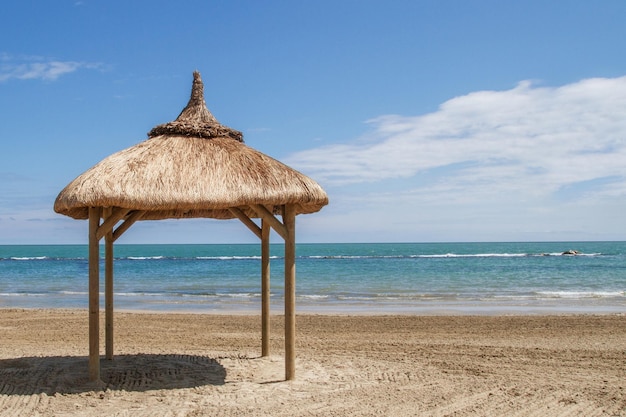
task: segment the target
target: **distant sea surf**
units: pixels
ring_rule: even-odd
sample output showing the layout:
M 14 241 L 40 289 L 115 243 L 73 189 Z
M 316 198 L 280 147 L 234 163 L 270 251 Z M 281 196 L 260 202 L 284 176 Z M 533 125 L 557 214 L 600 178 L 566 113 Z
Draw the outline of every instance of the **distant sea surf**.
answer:
M 559 313 L 626 313 L 626 242 L 545 242 L 541 243 L 431 243 L 297 244 L 297 311 L 315 313 L 381 314 L 520 314 Z M 172 312 L 230 313 L 235 312 L 256 313 L 260 312 L 260 244 L 227 245 L 120 245 L 115 246 L 115 309 Z M 88 308 L 88 249 L 86 245 L 0 245 L 0 308 Z M 272 313 L 282 313 L 283 293 L 283 245 L 271 245 Z M 104 269 L 101 265 L 101 282 L 104 286 Z M 578 251 L 577 255 L 563 254 L 570 250 Z

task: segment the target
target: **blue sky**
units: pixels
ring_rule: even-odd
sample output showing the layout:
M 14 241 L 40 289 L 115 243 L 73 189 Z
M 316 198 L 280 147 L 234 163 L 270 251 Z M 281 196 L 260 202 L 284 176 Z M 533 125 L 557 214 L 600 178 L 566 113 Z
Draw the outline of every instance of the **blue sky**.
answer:
M 0 244 L 86 243 L 87 223 L 58 215 L 51 210 L 57 194 L 71 180 L 108 155 L 143 141 L 151 127 L 175 119 L 188 100 L 193 70 L 202 72 L 208 107 L 221 123 L 242 131 L 247 144 L 290 165 L 317 180 L 329 194 L 330 204 L 317 214 L 298 217 L 299 242 L 626 240 L 626 24 L 626 4 L 623 0 L 581 1 L 418 1 L 174 1 L 10 0 L 0 4 Z M 185 221 L 139 222 L 120 239 L 120 243 L 199 243 L 256 242 L 256 238 L 238 221 L 193 220 Z

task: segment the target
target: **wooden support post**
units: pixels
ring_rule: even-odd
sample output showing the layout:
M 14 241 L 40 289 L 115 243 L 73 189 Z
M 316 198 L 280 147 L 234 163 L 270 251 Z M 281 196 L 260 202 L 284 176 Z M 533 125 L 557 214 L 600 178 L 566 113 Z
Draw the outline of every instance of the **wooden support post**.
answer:
M 97 234 L 97 238 L 100 239 L 104 237 L 109 231 L 111 231 L 117 222 L 124 218 L 130 211 L 129 209 L 125 209 L 119 208 L 113 209 L 112 207 L 108 207 L 104 209 L 103 217 L 104 221 L 99 227 Z
M 122 224 L 115 229 L 113 233 L 113 241 L 115 241 L 129 228 L 145 214 L 145 211 L 134 211 L 124 220 Z
M 113 328 L 114 296 L 113 249 L 113 227 L 111 226 L 105 236 L 105 321 L 105 347 L 106 359 L 111 360 L 113 359 L 113 348 L 114 332 Z M 104 213 L 105 223 L 113 214 L 112 208 L 104 208 Z
M 89 210 L 89 381 L 100 381 L 99 336 L 99 241 L 97 237 L 97 232 L 100 221 L 100 208 L 90 207 Z
M 268 356 L 270 353 L 270 226 L 268 222 L 262 219 L 261 236 L 261 244 L 262 260 L 261 264 L 262 274 L 261 290 L 262 296 L 262 356 Z
M 239 219 L 245 225 L 258 237 L 262 240 L 262 233 L 261 228 L 259 228 L 257 224 L 253 221 L 240 209 L 235 207 L 232 207 L 228 210 Z
M 286 230 L 285 247 L 285 282 L 284 286 L 285 296 L 285 376 L 286 380 L 291 380 L 295 379 L 295 333 L 296 329 L 295 320 L 295 282 L 296 278 L 295 261 L 295 219 L 296 213 L 294 204 L 287 204 L 284 209 L 283 222 Z
M 279 221 L 265 206 L 257 204 L 249 205 L 262 219 L 267 221 L 270 225 L 283 239 L 287 240 L 287 232 L 284 224 Z

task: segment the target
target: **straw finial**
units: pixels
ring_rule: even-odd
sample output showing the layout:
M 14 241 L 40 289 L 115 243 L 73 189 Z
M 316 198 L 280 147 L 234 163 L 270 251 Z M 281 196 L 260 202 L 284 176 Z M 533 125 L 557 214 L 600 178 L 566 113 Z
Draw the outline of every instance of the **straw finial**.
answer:
M 197 70 L 193 72 L 194 81 L 193 79 L 191 98 L 190 101 L 199 101 L 204 102 L 203 84 L 200 73 Z
M 162 135 L 178 135 L 205 138 L 229 137 L 243 143 L 243 133 L 220 124 L 207 108 L 204 98 L 203 83 L 199 72 L 194 70 L 193 77 L 194 77 L 191 94 L 188 104 L 179 115 L 175 121 L 156 126 L 148 134 L 149 138 Z

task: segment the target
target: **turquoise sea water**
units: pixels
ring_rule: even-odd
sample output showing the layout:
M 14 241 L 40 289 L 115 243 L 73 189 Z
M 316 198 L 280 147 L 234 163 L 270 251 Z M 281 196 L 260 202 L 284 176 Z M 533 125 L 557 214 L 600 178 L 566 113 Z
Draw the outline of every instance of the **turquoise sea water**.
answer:
M 626 312 L 626 242 L 555 242 L 551 243 L 469 243 L 297 244 L 297 310 L 301 312 L 460 314 L 579 312 Z M 260 312 L 260 245 L 115 245 L 115 304 L 117 309 L 204 312 Z M 0 246 L 0 308 L 87 308 L 88 250 L 86 245 L 52 245 L 48 246 Z M 272 312 L 281 313 L 283 300 L 283 245 L 272 245 Z M 581 254 L 574 256 L 561 254 L 571 248 Z

